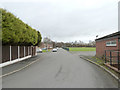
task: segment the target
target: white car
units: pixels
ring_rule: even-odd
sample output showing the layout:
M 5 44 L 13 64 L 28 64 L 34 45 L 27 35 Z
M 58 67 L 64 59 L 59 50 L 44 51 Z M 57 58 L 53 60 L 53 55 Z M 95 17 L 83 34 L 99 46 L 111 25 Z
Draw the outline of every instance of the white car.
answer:
M 53 52 L 57 52 L 57 49 L 55 48 L 51 51 Z
M 57 49 L 58 51 L 58 46 Z
M 37 47 L 37 51 L 36 49 L 37 53 L 42 53 L 42 49 L 38 48 Z

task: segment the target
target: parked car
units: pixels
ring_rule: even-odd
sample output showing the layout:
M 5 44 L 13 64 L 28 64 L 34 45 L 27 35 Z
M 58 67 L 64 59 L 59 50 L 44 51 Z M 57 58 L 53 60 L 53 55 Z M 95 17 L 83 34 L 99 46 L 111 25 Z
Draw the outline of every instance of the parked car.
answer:
M 57 49 L 55 48 L 51 51 L 53 52 L 57 52 Z
M 51 50 L 53 47 L 50 47 Z
M 37 51 L 36 49 L 37 53 L 42 53 L 42 49 L 38 48 L 37 47 Z
M 58 51 L 58 46 L 57 49 Z
M 47 48 L 42 48 L 42 50 L 47 50 Z

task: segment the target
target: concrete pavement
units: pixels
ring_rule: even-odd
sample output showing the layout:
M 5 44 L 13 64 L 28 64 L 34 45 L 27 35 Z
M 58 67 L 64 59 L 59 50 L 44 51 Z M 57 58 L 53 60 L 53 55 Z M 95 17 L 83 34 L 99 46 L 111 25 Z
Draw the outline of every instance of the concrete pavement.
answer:
M 58 52 L 51 52 L 39 54 L 37 58 L 39 57 L 40 60 L 28 67 L 23 70 L 20 71 L 11 75 L 4 77 L 3 78 L 3 88 L 114 88 L 116 87 L 117 89 L 117 81 L 111 76 L 106 72 L 100 68 L 95 65 L 88 62 L 80 58 L 76 55 L 74 55 L 62 49 L 59 49 Z M 8 67 L 3 68 L 3 72 L 7 72 L 12 66 L 8 66 Z

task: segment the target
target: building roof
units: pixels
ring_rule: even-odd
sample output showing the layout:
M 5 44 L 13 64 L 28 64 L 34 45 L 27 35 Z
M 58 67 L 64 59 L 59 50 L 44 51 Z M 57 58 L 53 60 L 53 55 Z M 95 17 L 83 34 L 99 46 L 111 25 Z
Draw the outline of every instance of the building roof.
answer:
M 100 38 L 99 38 L 94 41 L 102 40 L 103 39 L 107 39 L 113 37 L 117 37 L 115 36 L 120 37 L 120 31 L 113 33 Z

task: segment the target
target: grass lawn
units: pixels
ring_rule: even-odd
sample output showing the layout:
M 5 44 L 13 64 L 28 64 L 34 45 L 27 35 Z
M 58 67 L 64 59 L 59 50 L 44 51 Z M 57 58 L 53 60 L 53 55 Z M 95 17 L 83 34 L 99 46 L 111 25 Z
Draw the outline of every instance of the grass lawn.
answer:
M 42 50 L 42 52 L 48 52 L 51 50 L 49 48 L 48 51 L 46 50 Z
M 69 47 L 69 51 L 96 51 L 96 48 L 94 47 Z

